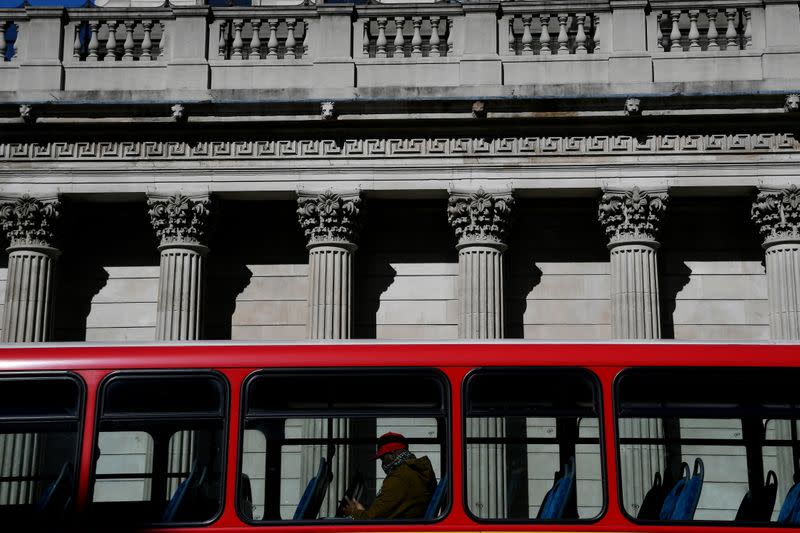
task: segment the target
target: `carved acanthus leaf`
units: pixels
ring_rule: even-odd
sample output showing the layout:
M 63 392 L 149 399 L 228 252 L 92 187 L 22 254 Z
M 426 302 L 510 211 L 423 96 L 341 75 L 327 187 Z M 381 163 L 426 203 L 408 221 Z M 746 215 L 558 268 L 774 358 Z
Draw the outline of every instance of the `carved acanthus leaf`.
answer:
M 297 214 L 300 225 L 303 230 L 309 245 L 328 243 L 355 243 L 358 237 L 358 219 L 361 203 L 361 197 L 357 194 L 343 195 L 330 191 L 319 194 L 301 194 L 298 198 Z
M 800 189 L 794 185 L 782 190 L 761 190 L 751 208 L 751 218 L 755 222 L 762 237 L 765 245 L 777 240 L 800 240 Z
M 449 221 L 454 230 L 459 245 L 484 243 L 491 244 L 504 244 L 511 221 L 511 212 L 514 204 L 514 200 L 510 193 L 494 194 L 488 193 L 481 189 L 474 193 L 465 194 L 455 193 L 450 195 L 447 212 Z
M 148 198 L 149 213 L 151 221 L 161 245 L 178 244 L 194 244 L 205 245 L 207 241 L 210 212 L 210 199 L 206 197 L 191 197 L 179 193 L 170 196 L 162 197 L 152 196 Z
M 40 199 L 27 195 L 14 199 L 0 199 L 0 224 L 12 247 L 29 245 L 38 246 L 53 246 L 54 236 L 54 225 L 60 214 L 59 212 L 60 202 L 56 199 Z
M 605 231 L 610 243 L 622 242 L 632 240 L 642 240 L 655 241 L 662 222 L 668 203 L 668 195 L 664 192 L 654 192 L 642 191 L 637 186 L 630 190 L 608 192 L 604 193 L 600 201 L 598 212 L 598 218 Z

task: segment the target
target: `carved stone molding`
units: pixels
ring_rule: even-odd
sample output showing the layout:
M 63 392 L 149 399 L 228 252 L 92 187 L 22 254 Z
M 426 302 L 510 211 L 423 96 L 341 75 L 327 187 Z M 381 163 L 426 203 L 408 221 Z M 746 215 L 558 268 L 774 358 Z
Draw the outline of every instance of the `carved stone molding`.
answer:
M 514 204 L 514 200 L 510 192 L 502 193 L 488 193 L 481 189 L 476 192 L 470 193 L 452 192 L 449 198 L 447 212 L 449 221 L 455 232 L 459 247 L 477 244 L 484 244 L 505 246 L 506 233 L 510 225 L 511 212 Z
M 8 238 L 11 248 L 36 247 L 52 247 L 54 239 L 54 225 L 59 216 L 60 203 L 57 198 L 38 198 L 27 195 L 15 198 L 0 197 L 0 225 Z
M 600 201 L 598 212 L 598 218 L 609 239 L 609 247 L 621 244 L 639 241 L 648 241 L 655 242 L 668 202 L 668 194 L 664 191 L 644 191 L 635 186 L 632 190 L 613 191 L 609 190 L 604 193 Z
M 777 190 L 761 189 L 751 208 L 751 217 L 757 226 L 765 248 L 783 241 L 800 241 L 800 189 L 793 185 L 785 189 Z
M 360 193 L 340 194 L 329 190 L 322 193 L 298 193 L 298 205 L 297 212 L 299 223 L 305 234 L 309 247 L 326 244 L 347 244 L 354 245 L 358 237 L 358 220 L 361 204 Z
M 800 152 L 800 142 L 792 132 L 772 133 L 702 134 L 680 135 L 653 135 L 637 137 L 624 135 L 513 137 L 492 138 L 470 137 L 430 138 L 366 138 L 338 140 L 330 139 L 184 142 L 132 141 L 12 143 L 0 143 L 0 161 L 93 161 L 146 160 L 273 159 L 299 159 L 365 157 L 373 158 L 448 157 L 493 157 L 574 155 L 579 156 L 641 154 L 745 153 Z
M 160 195 L 152 194 L 148 196 L 149 213 L 152 225 L 155 230 L 161 246 L 179 245 L 200 246 L 205 246 L 207 242 L 211 200 L 208 196 L 190 196 L 180 193 L 170 195 Z

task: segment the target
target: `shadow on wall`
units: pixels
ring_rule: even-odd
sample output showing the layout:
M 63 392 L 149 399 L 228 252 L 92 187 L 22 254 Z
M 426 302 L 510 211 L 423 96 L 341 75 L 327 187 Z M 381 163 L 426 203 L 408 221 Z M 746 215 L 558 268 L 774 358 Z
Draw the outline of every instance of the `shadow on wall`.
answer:
M 609 257 L 604 233 L 597 219 L 597 198 L 580 198 L 558 199 L 517 199 L 508 250 L 505 257 L 506 279 L 506 338 L 525 338 L 525 316 L 528 309 L 529 301 L 537 298 L 537 287 L 541 286 L 543 276 L 570 274 L 578 281 L 585 269 L 575 263 L 608 263 Z M 542 299 L 552 300 L 545 305 L 554 306 L 569 304 L 570 299 L 577 300 L 587 297 L 580 294 L 580 288 L 568 287 L 560 290 L 549 288 L 552 293 Z M 546 263 L 551 263 L 546 271 L 542 270 Z M 530 327 L 551 325 L 529 324 Z M 564 324 L 551 324 L 557 326 Z
M 205 317 L 205 339 L 228 340 L 232 338 L 237 304 L 245 290 L 252 285 L 262 269 L 283 265 L 308 265 L 308 256 L 304 237 L 297 220 L 295 199 L 285 200 L 253 201 L 219 200 L 215 203 L 214 229 L 209 243 L 210 251 L 207 264 L 208 272 L 206 284 Z M 255 292 L 249 297 L 267 300 L 277 298 L 274 294 Z M 275 305 L 280 305 L 280 301 L 275 300 Z M 260 324 L 267 327 L 274 324 Z
M 60 237 L 57 245 L 62 253 L 57 265 L 56 291 L 54 315 L 54 341 L 85 341 L 87 337 L 87 319 L 94 305 L 136 303 L 138 298 L 137 291 L 120 278 L 113 294 L 103 303 L 96 302 L 96 298 L 107 285 L 110 278 L 108 267 L 131 267 L 128 275 L 134 282 L 137 275 L 136 267 L 157 267 L 159 260 L 157 242 L 148 217 L 146 203 L 84 203 L 70 202 L 65 205 L 59 230 Z
M 388 333 L 381 336 L 388 338 L 418 336 L 422 337 L 455 338 L 447 333 L 457 326 L 455 316 L 452 324 L 425 322 L 415 323 L 413 308 L 421 306 L 447 306 L 448 296 L 443 290 L 434 290 L 442 281 L 451 265 L 458 262 L 454 236 L 447 219 L 447 200 L 443 198 L 434 200 L 389 200 L 371 199 L 364 204 L 361 236 L 354 262 L 354 287 L 353 338 L 370 339 L 378 338 L 378 325 L 385 327 Z M 385 300 L 385 294 L 394 286 L 391 300 Z M 429 284 L 434 288 L 426 294 L 425 287 Z M 449 299 L 456 298 L 455 291 Z M 381 313 L 382 304 L 386 310 Z
M 750 217 L 752 196 L 729 197 L 672 198 L 661 237 L 660 259 L 662 338 L 706 338 L 719 337 L 715 328 L 732 328 L 745 338 L 751 338 L 742 331 L 742 326 L 754 326 L 767 332 L 768 324 L 749 323 L 735 323 L 724 313 L 715 318 L 716 324 L 689 323 L 690 318 L 676 316 L 676 309 L 682 296 L 684 302 L 699 300 L 692 305 L 725 305 L 731 316 L 755 316 L 754 305 L 768 297 L 763 283 L 763 294 L 759 293 L 761 285 L 753 282 L 765 275 L 761 243 L 757 230 Z M 695 277 L 690 293 L 681 294 Z M 686 334 L 676 333 L 676 326 L 682 326 Z M 723 338 L 735 338 L 728 334 Z M 684 321 L 681 325 L 676 319 Z

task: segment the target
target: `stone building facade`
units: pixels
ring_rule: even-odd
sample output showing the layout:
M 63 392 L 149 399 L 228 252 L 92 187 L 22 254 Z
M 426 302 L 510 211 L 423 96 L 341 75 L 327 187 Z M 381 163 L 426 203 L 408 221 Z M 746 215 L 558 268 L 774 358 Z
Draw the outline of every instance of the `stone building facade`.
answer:
M 197 5 L 0 9 L 0 216 L 7 253 L 0 260 L 2 342 L 79 341 L 377 339 L 544 339 L 556 341 L 627 339 L 797 340 L 800 335 L 800 137 L 800 11 L 797 0 L 708 1 L 699 4 L 666 0 L 584 0 L 553 4 L 538 1 L 267 5 L 216 7 Z M 643 461 L 641 478 L 650 479 L 650 465 Z

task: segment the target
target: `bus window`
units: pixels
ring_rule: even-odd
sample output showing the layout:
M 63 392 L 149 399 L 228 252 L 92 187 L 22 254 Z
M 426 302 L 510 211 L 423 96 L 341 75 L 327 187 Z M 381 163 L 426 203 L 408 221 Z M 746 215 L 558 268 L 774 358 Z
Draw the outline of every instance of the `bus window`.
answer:
M 385 477 L 380 462 L 374 459 L 377 437 L 388 432 L 402 433 L 407 439 L 409 450 L 420 464 L 429 461 L 432 467 L 430 478 L 434 486 L 445 473 L 447 387 L 443 377 L 435 371 L 407 370 L 400 371 L 273 371 L 256 373 L 246 382 L 237 511 L 248 522 L 319 520 L 344 518 L 343 500 L 345 495 L 358 499 L 368 510 Z M 423 520 L 436 518 L 441 510 L 399 509 L 373 519 Z
M 83 383 L 72 375 L 44 376 L 0 376 L 0 523 L 11 524 L 63 523 L 69 519 L 74 506 L 83 398 Z
M 621 374 L 616 384 L 619 443 L 620 487 L 624 509 L 630 516 L 641 520 L 664 521 L 705 521 L 765 524 L 777 521 L 782 507 L 795 481 L 800 453 L 796 420 L 800 412 L 800 398 L 795 391 L 800 372 L 793 369 L 769 369 L 681 368 L 675 369 L 630 369 Z
M 484 369 L 476 371 L 468 377 L 465 388 L 466 500 L 469 512 L 479 519 L 490 520 L 529 521 L 536 520 L 569 521 L 597 518 L 603 509 L 603 486 L 600 445 L 599 386 L 591 372 L 579 369 Z
M 221 512 L 223 489 L 223 470 L 225 443 L 226 384 L 219 375 L 208 372 L 184 373 L 145 373 L 119 372 L 100 385 L 98 432 L 96 436 L 91 517 L 101 523 L 122 518 L 133 523 L 204 523 L 212 520 Z

